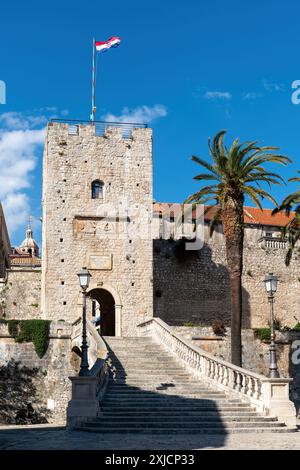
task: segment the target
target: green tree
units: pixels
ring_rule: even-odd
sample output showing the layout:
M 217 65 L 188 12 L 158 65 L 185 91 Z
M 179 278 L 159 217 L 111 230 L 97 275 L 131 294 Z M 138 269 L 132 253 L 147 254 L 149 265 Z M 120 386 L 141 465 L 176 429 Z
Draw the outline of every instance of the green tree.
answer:
M 212 163 L 193 155 L 192 160 L 209 171 L 198 175 L 193 178 L 198 181 L 213 181 L 210 185 L 203 187 L 187 199 L 186 203 L 204 204 L 215 199 L 216 212 L 212 220 L 210 231 L 212 235 L 215 224 L 218 220 L 222 222 L 226 245 L 226 256 L 230 279 L 231 295 L 231 357 L 232 363 L 238 366 L 242 365 L 241 331 L 242 319 L 242 274 L 243 270 L 244 204 L 245 196 L 249 197 L 262 211 L 261 200 L 267 198 L 277 206 L 276 200 L 260 185 L 266 183 L 270 188 L 272 184 L 280 184 L 284 181 L 282 177 L 275 173 L 264 170 L 264 165 L 268 163 L 278 163 L 284 165 L 291 161 L 288 157 L 274 153 L 279 149 L 275 147 L 259 147 L 257 141 L 241 143 L 236 138 L 229 149 L 223 143 L 226 131 L 220 131 L 211 142 L 210 138 L 208 144 Z
M 289 247 L 287 253 L 285 261 L 287 266 L 289 265 L 297 242 L 300 238 L 300 190 L 298 190 L 286 197 L 282 202 L 279 207 L 274 209 L 273 214 L 275 214 L 283 210 L 290 219 L 286 226 L 284 228 L 282 234 L 283 238 L 287 238 Z M 294 177 L 287 180 L 290 182 L 300 182 L 300 177 Z M 292 209 L 293 210 L 293 214 L 291 218 Z M 300 174 L 300 171 L 296 172 Z

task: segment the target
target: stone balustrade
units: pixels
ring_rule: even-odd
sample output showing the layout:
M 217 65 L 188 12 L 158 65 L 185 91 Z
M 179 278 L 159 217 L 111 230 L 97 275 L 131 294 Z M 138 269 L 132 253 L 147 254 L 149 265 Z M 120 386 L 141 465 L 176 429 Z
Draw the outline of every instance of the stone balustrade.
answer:
M 266 249 L 270 248 L 273 249 L 286 249 L 287 247 L 287 241 L 288 240 L 279 238 L 271 237 L 263 237 L 258 240 L 259 246 Z
M 139 336 L 153 336 L 157 338 L 161 344 L 171 351 L 197 376 L 213 386 L 218 388 L 235 397 L 239 397 L 244 401 L 250 402 L 258 411 L 266 415 L 275 416 L 289 427 L 296 427 L 296 412 L 294 404 L 289 399 L 289 385 L 292 380 L 286 378 L 270 379 L 232 364 L 208 353 L 173 332 L 171 327 L 158 318 L 154 318 L 139 325 Z
M 87 321 L 88 347 L 88 357 L 89 363 L 94 365 L 90 367 L 88 376 L 77 376 L 69 377 L 72 383 L 72 396 L 67 408 L 67 428 L 73 429 L 84 421 L 97 417 L 101 414 L 101 402 L 106 390 L 109 379 L 106 361 L 108 352 L 103 338 L 99 335 L 94 326 L 88 319 Z M 80 318 L 73 323 L 72 342 L 72 347 L 76 346 L 80 348 L 82 337 L 82 319 Z

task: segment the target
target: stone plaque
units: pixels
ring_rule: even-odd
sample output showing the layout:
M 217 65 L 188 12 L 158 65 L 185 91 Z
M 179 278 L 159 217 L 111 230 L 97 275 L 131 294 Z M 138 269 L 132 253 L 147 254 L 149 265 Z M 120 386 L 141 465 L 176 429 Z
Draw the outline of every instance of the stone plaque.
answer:
M 94 254 L 89 256 L 89 269 L 94 270 L 111 270 L 112 268 L 112 254 L 106 255 L 100 255 Z

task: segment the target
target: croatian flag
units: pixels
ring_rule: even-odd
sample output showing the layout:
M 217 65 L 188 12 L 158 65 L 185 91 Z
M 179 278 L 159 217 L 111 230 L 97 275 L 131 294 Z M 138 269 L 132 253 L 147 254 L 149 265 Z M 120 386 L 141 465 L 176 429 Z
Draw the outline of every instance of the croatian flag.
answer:
M 110 39 L 104 42 L 95 42 L 96 50 L 100 52 L 104 52 L 111 48 L 112 47 L 118 47 L 121 41 L 120 37 L 111 37 Z

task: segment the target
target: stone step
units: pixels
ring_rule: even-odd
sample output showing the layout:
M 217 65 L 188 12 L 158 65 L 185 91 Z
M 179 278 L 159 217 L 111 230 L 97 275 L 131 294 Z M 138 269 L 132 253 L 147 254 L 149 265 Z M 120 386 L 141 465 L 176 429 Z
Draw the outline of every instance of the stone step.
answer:
M 172 352 L 171 351 L 166 349 L 162 349 L 154 343 L 150 341 L 150 342 L 143 343 L 139 341 L 136 341 L 134 345 L 132 342 L 127 342 L 110 344 L 106 341 L 107 348 L 112 354 L 116 354 L 120 352 L 124 353 L 138 350 L 142 352 L 143 352 L 149 349 L 153 350 L 157 355 L 164 354 L 172 354 Z
M 221 417 L 255 417 L 261 417 L 255 411 L 239 409 L 226 411 L 222 410 L 211 409 L 211 410 L 203 408 L 204 409 L 199 409 L 194 411 L 190 411 L 184 410 L 184 416 L 181 410 L 172 409 L 172 418 L 180 420 L 181 418 L 185 419 L 185 417 L 195 418 L 214 417 L 214 416 Z M 170 417 L 170 411 L 163 409 L 157 411 L 149 409 L 148 411 L 144 410 L 138 410 L 132 409 L 130 410 L 126 408 L 124 411 L 116 410 L 109 410 L 104 412 L 100 419 L 105 418 L 114 418 L 127 419 L 133 417 L 140 417 L 141 419 L 154 417 L 155 418 Z M 269 419 L 277 419 L 273 418 L 267 417 Z
M 219 408 L 213 407 L 203 407 L 195 408 L 191 407 L 191 409 L 187 408 L 183 408 L 184 412 L 184 416 L 214 416 L 215 414 L 219 415 L 230 416 L 244 415 L 249 416 L 261 416 L 254 409 L 249 407 L 242 408 L 237 406 L 233 407 L 228 406 L 228 407 Z M 101 416 L 161 416 L 170 416 L 170 411 L 172 411 L 172 416 L 182 416 L 182 409 L 180 406 L 177 411 L 177 409 L 159 408 L 160 409 L 150 407 L 141 409 L 129 409 L 125 407 L 116 409 L 107 408 L 107 410 L 106 407 Z
M 140 362 L 139 360 L 135 359 L 133 360 L 113 361 L 112 366 L 109 367 L 113 367 L 116 368 L 131 367 L 138 368 L 140 371 L 140 366 L 145 367 L 162 367 L 164 371 L 169 369 L 167 368 L 177 368 L 183 371 L 185 370 L 182 366 L 178 364 L 174 364 L 174 361 L 166 360 L 167 361 L 161 360 L 151 360 Z
M 152 355 L 151 357 L 159 359 L 161 357 L 174 358 L 172 359 L 176 360 L 173 355 L 167 352 L 165 353 L 158 352 L 157 349 L 150 347 L 142 349 L 140 348 L 135 348 L 128 350 L 124 348 L 116 349 L 112 350 L 108 349 L 108 357 L 114 359 L 118 359 L 119 357 L 126 358 L 135 358 L 140 357 L 149 359 L 149 351 Z
M 122 394 L 120 393 L 107 395 L 104 399 L 106 403 L 111 402 L 115 402 L 119 400 L 126 401 L 137 401 L 141 402 L 149 401 L 153 402 L 156 401 L 160 401 L 164 402 L 169 401 L 176 402 L 178 403 L 194 399 L 207 399 L 226 399 L 225 395 L 219 392 L 200 393 L 180 395 L 164 394 L 149 394 L 141 392 L 134 395 L 132 393 L 126 394 Z
M 209 387 L 201 386 L 177 385 L 173 387 L 171 386 L 155 385 L 149 384 L 143 386 L 143 388 L 135 386 L 113 385 L 114 386 L 109 385 L 107 388 L 107 394 L 118 392 L 119 393 L 133 393 L 142 392 L 165 393 L 172 393 L 180 395 L 181 393 L 190 392 L 204 392 L 202 391 L 208 392 L 213 390 L 208 388 Z
M 100 424 L 111 423 L 131 423 L 139 423 L 140 425 L 157 424 L 165 425 L 165 423 L 174 424 L 184 424 L 197 423 L 202 425 L 202 422 L 206 423 L 217 422 L 227 423 L 232 422 L 249 423 L 247 422 L 258 423 L 278 423 L 277 419 L 273 417 L 253 416 L 244 416 L 240 415 L 234 416 L 223 415 L 222 418 L 216 413 L 215 415 L 181 416 L 173 416 L 165 417 L 160 415 L 152 416 L 116 416 L 112 415 L 108 416 L 103 416 L 97 420 L 89 421 L 88 425 L 96 426 Z
M 144 343 L 149 342 L 154 343 L 153 337 L 149 336 L 135 336 L 129 337 L 121 336 L 123 337 L 113 336 L 103 336 L 104 340 L 109 344 L 110 342 L 115 344 L 126 343 L 135 344 L 138 342 Z
M 141 388 L 149 386 L 155 387 L 158 386 L 162 386 L 162 384 L 170 384 L 172 383 L 177 384 L 179 381 L 181 384 L 181 386 L 189 387 L 194 385 L 194 382 L 185 379 L 185 377 L 181 377 L 177 380 L 172 377 L 163 378 L 159 381 L 155 381 L 155 378 L 151 377 L 147 379 L 128 376 L 120 378 L 121 377 L 115 376 L 116 377 L 111 376 L 107 386 L 113 386 L 113 385 L 125 387 L 130 386 Z M 207 384 L 207 388 L 211 389 L 210 388 Z M 168 386 L 171 387 L 171 385 Z
M 115 371 L 117 372 L 119 377 L 121 377 L 123 373 L 124 377 L 126 377 L 131 376 L 129 377 L 139 378 L 143 377 L 152 376 L 158 380 L 161 378 L 172 376 L 176 379 L 180 377 L 192 378 L 191 377 L 191 376 L 185 372 L 179 373 L 177 370 L 173 371 L 168 370 L 167 372 L 159 371 L 160 373 L 161 374 L 157 375 L 157 370 L 143 370 L 143 373 L 135 371 L 130 371 L 127 375 L 126 371 Z
M 100 422 L 92 423 L 88 422 L 85 424 L 89 427 L 108 429 L 112 427 L 114 428 L 127 426 L 131 428 L 143 429 L 148 428 L 158 428 L 162 429 L 167 428 L 180 429 L 184 428 L 191 429 L 196 429 L 200 427 L 198 421 L 180 422 L 170 422 L 167 420 L 159 421 L 158 420 L 151 422 L 147 422 L 140 421 L 127 423 L 121 422 Z M 254 427 L 254 424 L 256 428 L 264 427 L 268 428 L 277 427 L 285 427 L 284 423 L 277 422 L 254 422 L 248 421 L 242 422 L 238 421 L 216 420 L 210 421 L 201 421 L 201 427 L 209 428 L 218 426 L 226 428 L 227 424 L 231 427 L 237 427 L 241 428 Z
M 233 433 L 271 433 L 280 433 L 295 432 L 295 429 L 284 427 L 272 427 L 274 428 L 252 426 L 247 428 L 243 427 L 221 426 L 212 427 L 208 428 L 204 427 L 186 428 L 188 429 L 182 428 L 174 429 L 173 427 L 167 428 L 144 428 L 142 429 L 126 427 L 108 427 L 104 428 L 94 427 L 88 427 L 87 425 L 74 428 L 77 430 L 96 433 L 111 434 L 137 434 L 168 435 L 175 434 L 184 435 L 191 434 L 195 435 L 200 434 L 223 434 L 225 435 Z
M 108 357 L 113 359 L 117 359 L 121 357 L 124 358 L 137 358 L 136 354 L 138 352 L 139 355 L 138 358 L 149 359 L 150 359 L 148 355 L 149 350 L 153 351 L 153 356 L 150 357 L 153 358 L 160 359 L 164 358 L 176 360 L 176 359 L 171 353 L 165 352 L 157 352 L 157 350 L 148 348 L 149 349 L 145 349 L 141 350 L 140 349 L 130 350 L 119 349 L 119 350 L 114 349 L 113 351 L 109 349 Z
M 149 400 L 140 401 L 130 400 L 119 402 L 118 401 L 113 403 L 113 407 L 105 400 L 101 406 L 102 411 L 111 411 L 112 409 L 120 411 L 133 410 L 158 411 L 163 410 L 171 412 L 178 410 L 182 410 L 182 412 L 188 411 L 207 410 L 225 410 L 230 409 L 233 407 L 251 409 L 248 404 L 240 403 L 237 399 L 235 402 L 227 400 L 218 400 L 217 403 L 211 400 L 199 400 L 198 404 L 196 399 L 191 401 L 188 400 L 174 401 L 163 399 L 164 400 L 149 403 Z
M 146 399 L 151 401 L 159 399 L 163 400 L 167 399 L 173 399 L 179 401 L 186 398 L 195 398 L 199 399 L 208 397 L 209 398 L 226 398 L 226 395 L 221 392 L 213 391 L 182 392 L 181 394 L 176 394 L 172 392 L 165 391 L 163 394 L 161 391 L 158 393 L 143 391 L 134 391 L 128 393 L 124 392 L 112 392 L 109 394 L 107 394 L 107 399 L 112 400 L 121 400 L 125 399 L 142 400 Z
M 189 376 L 186 371 L 178 367 L 171 367 L 164 369 L 157 365 L 153 364 L 149 365 L 143 365 L 143 376 L 149 374 L 157 376 L 158 368 L 161 376 L 173 374 L 176 374 Z M 141 377 L 141 369 L 137 365 L 127 366 L 124 365 L 124 367 L 114 367 L 114 366 L 109 368 L 113 374 L 116 373 L 121 374 L 123 373 L 129 375 L 129 374 L 140 375 Z
M 108 387 L 101 408 L 102 413 L 99 418 L 83 423 L 80 429 L 86 431 L 104 433 L 119 433 L 158 434 L 162 435 L 175 434 L 219 434 L 256 432 L 290 432 L 289 428 L 275 418 L 261 415 L 248 403 L 229 395 L 216 387 L 214 388 L 194 375 L 168 351 L 149 337 L 138 337 L 128 338 L 106 337 L 106 341 L 110 350 L 109 354 L 110 374 Z

